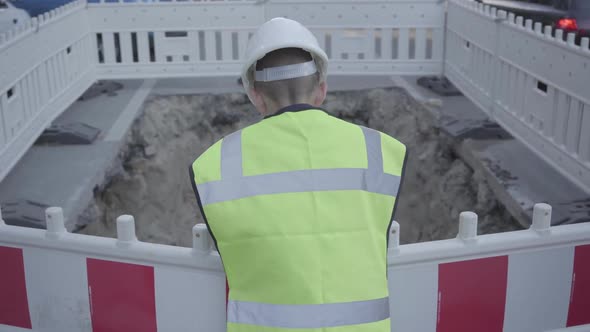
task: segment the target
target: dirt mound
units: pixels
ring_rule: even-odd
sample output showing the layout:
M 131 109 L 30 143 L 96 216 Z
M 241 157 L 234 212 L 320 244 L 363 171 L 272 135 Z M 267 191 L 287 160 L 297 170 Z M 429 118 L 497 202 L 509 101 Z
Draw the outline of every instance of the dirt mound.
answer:
M 138 238 L 143 241 L 184 246 L 191 246 L 191 226 L 202 221 L 189 180 L 188 165 L 208 147 L 226 135 L 260 119 L 244 94 L 225 95 L 153 96 L 146 102 L 143 114 L 132 127 L 125 150 L 120 153 L 124 170 L 114 177 L 105 187 L 97 190 L 94 204 L 88 209 L 98 220 L 81 231 L 86 234 L 115 237 L 115 218 L 123 213 L 135 215 Z M 348 92 L 337 92 L 329 94 L 324 107 L 329 113 L 351 122 L 377 129 L 397 138 L 408 146 L 409 154 L 406 176 L 399 201 L 396 219 L 401 225 L 401 242 L 407 243 L 450 238 L 456 236 L 459 213 L 468 209 L 480 215 L 480 234 L 519 229 L 518 224 L 497 201 L 481 174 L 475 173 L 453 152 L 454 140 L 439 130 L 431 114 L 401 89 L 393 88 Z

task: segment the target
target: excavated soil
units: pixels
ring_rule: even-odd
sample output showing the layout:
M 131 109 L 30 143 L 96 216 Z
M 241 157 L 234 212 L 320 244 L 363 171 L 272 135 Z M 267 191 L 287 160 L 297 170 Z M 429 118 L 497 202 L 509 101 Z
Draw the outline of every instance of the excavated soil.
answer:
M 103 188 L 97 188 L 94 202 L 87 211 L 98 220 L 80 231 L 86 234 L 115 237 L 115 218 L 122 214 L 133 214 L 136 219 L 137 236 L 142 241 L 183 246 L 191 246 L 191 227 L 202 221 L 189 180 L 188 165 L 207 148 L 222 137 L 260 119 L 246 97 L 241 94 L 223 95 L 153 96 L 144 104 L 143 115 L 134 124 L 128 137 L 127 147 L 121 152 L 122 168 Z M 502 232 L 519 229 L 519 225 L 497 201 L 482 174 L 475 172 L 454 153 L 454 146 L 458 143 L 439 129 L 432 114 L 400 88 L 330 93 L 323 107 L 331 114 L 346 120 L 382 131 L 408 145 L 409 155 L 405 180 L 399 200 L 396 219 L 401 224 L 401 243 L 411 243 L 456 237 L 459 212 L 470 210 L 480 215 L 479 234 Z

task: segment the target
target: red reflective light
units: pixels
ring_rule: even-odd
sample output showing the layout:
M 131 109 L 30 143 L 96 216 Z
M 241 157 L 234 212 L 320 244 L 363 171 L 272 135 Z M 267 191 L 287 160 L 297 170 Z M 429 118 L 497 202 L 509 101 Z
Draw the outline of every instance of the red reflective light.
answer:
M 558 29 L 566 30 L 570 31 L 574 30 L 578 30 L 576 19 L 566 18 L 562 19 L 560 19 L 557 24 Z

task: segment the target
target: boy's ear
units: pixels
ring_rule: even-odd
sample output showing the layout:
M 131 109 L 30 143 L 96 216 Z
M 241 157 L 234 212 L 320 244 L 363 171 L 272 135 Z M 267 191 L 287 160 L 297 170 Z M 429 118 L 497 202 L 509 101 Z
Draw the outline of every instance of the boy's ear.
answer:
M 248 97 L 249 95 L 250 100 L 255 107 L 259 113 L 263 115 L 267 113 L 267 106 L 263 97 L 262 94 L 257 91 L 253 85 L 249 90 Z
M 324 103 L 327 93 L 327 84 L 324 80 L 323 82 L 321 82 L 316 90 L 315 97 L 314 96 L 313 106 L 319 107 L 320 106 Z

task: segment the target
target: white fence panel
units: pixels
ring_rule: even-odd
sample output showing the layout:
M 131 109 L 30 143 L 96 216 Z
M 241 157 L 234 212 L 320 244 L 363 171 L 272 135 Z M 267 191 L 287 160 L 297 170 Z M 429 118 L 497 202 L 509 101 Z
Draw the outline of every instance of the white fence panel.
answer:
M 439 74 L 442 70 L 444 27 L 444 3 L 433 0 L 408 1 L 322 1 L 298 1 L 273 0 L 265 2 L 245 1 L 126 3 L 105 3 L 89 4 L 89 15 L 92 28 L 106 45 L 99 58 L 98 72 L 101 78 L 162 77 L 212 75 L 239 75 L 241 56 L 249 36 L 259 25 L 271 18 L 280 16 L 298 20 L 310 28 L 331 59 L 331 74 L 368 74 L 372 73 L 421 74 Z M 128 48 L 123 33 L 137 34 L 138 41 Z M 117 56 L 118 52 L 132 52 L 133 56 Z M 147 45 L 145 39 L 146 33 L 148 37 Z
M 590 134 L 589 130 L 590 106 L 590 52 L 587 39 L 582 40 L 582 46 L 575 45 L 571 35 L 567 43 L 562 40 L 560 30 L 553 38 L 551 27 L 542 28 L 541 24 L 510 15 L 468 0 L 450 0 L 448 9 L 447 42 L 445 73 L 465 94 L 510 132 L 534 150 L 544 159 L 590 193 Z
M 99 51 L 102 49 L 104 59 L 104 63 L 111 64 L 116 63 L 116 49 L 115 42 L 114 33 L 110 32 L 106 32 L 101 34 L 101 39 L 102 43 L 98 45 Z
M 85 9 L 85 2 L 77 1 L 52 11 L 30 21 L 8 33 L 8 38 L 4 38 L 0 44 L 0 62 L 2 66 L 0 80 L 0 177 L 1 180 L 23 155 L 47 126 L 88 88 L 95 78 L 94 62 L 88 59 L 95 51 L 91 52 L 88 38 L 90 30 Z
M 138 58 L 137 62 L 144 64 L 149 63 L 151 60 L 150 56 L 149 37 L 147 32 L 143 31 L 140 31 L 135 33 L 137 44 L 137 48 L 136 52 L 138 53 Z
M 346 0 L 313 1 L 275 0 L 263 1 L 246 0 L 242 1 L 205 1 L 105 2 L 88 4 L 78 1 L 32 20 L 0 37 L 0 62 L 12 64 L 3 67 L 0 79 L 0 163 L 0 179 L 6 174 L 44 128 L 95 79 L 235 75 L 240 72 L 242 52 L 254 29 L 269 18 L 282 16 L 299 20 L 313 31 L 331 59 L 330 74 L 438 74 L 442 72 L 443 47 L 446 37 L 446 74 L 461 90 L 507 129 L 581 186 L 590 191 L 590 86 L 587 82 L 590 75 L 588 40 L 583 40 L 581 47 L 575 45 L 572 38 L 563 43 L 559 31 L 554 39 L 551 29 L 511 15 L 498 17 L 496 11 L 467 0 L 450 0 L 448 8 L 448 22 L 445 30 L 445 3 L 437 0 L 356 1 Z
M 93 32 L 98 36 L 114 35 L 113 42 L 107 40 L 114 53 L 114 61 L 107 61 L 112 57 L 110 52 L 106 58 L 100 51 L 99 41 L 98 70 L 99 78 L 128 78 L 194 76 L 238 75 L 240 69 L 241 53 L 247 41 L 248 35 L 264 22 L 264 5 L 251 1 L 208 1 L 204 2 L 180 2 L 94 3 L 88 4 L 88 13 Z
M 440 66 L 443 52 L 444 24 L 444 3 L 430 0 L 410 1 L 321 1 L 299 1 L 269 1 L 266 6 L 266 19 L 281 16 L 297 20 L 311 29 L 330 58 L 330 74 L 363 74 L 380 73 L 425 75 L 430 74 L 439 74 L 443 70 Z
M 131 34 L 130 32 L 120 32 L 119 35 L 119 41 L 121 56 L 122 57 L 121 61 L 124 63 L 132 63 L 133 61 L 133 48 Z

